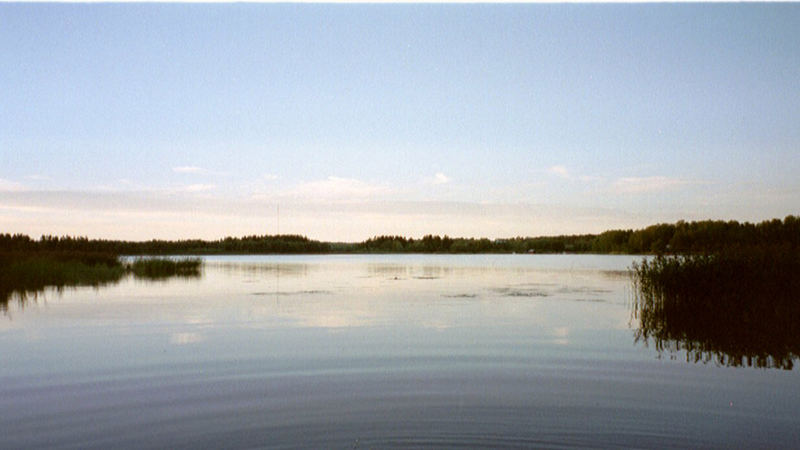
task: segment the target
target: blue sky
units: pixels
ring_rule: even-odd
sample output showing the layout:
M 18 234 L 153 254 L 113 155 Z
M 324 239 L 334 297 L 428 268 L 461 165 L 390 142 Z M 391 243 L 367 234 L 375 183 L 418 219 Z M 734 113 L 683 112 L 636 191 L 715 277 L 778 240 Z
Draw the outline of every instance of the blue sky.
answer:
M 683 219 L 731 219 L 756 221 L 800 212 L 800 4 L 496 5 L 326 5 L 0 4 L 0 230 L 33 234 L 69 234 L 132 239 L 198 237 L 289 232 L 330 240 L 358 240 L 386 232 L 415 236 L 428 233 L 491 237 L 590 232 Z

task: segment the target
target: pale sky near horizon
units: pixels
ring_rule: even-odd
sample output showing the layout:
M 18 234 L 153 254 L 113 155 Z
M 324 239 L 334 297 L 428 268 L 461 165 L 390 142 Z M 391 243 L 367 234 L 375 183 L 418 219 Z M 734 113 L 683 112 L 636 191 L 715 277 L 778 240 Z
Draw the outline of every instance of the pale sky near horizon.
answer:
M 400 5 L 254 4 L 0 4 L 0 232 L 134 239 L 219 238 L 227 235 L 296 233 L 323 240 L 360 240 L 379 234 L 497 237 L 585 233 L 687 219 L 728 219 L 758 221 L 800 212 L 800 4 Z

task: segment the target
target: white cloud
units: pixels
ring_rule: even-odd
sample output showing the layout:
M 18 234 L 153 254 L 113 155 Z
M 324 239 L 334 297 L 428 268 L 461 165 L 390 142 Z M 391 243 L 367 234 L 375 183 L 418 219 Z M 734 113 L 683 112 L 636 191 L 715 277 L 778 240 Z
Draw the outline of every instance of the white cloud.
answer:
M 209 172 L 208 170 L 200 167 L 194 166 L 179 166 L 172 168 L 173 172 L 179 173 L 198 174 L 204 174 Z
M 212 190 L 216 188 L 216 185 L 212 184 L 193 184 L 182 187 L 178 190 L 188 192 L 202 192 Z
M 434 175 L 434 176 L 432 180 L 432 184 L 445 184 L 450 182 L 451 178 L 447 176 L 443 173 L 439 172 Z
M 181 174 L 199 175 L 212 176 L 227 176 L 231 173 L 224 171 L 220 171 L 208 169 L 203 167 L 195 166 L 178 166 L 171 168 L 173 172 Z
M 278 175 L 274 174 L 264 174 L 262 178 L 265 180 L 272 181 L 276 180 L 279 178 Z
M 389 188 L 385 186 L 368 183 L 357 179 L 330 176 L 323 180 L 312 181 L 301 184 L 286 193 L 289 197 L 313 200 L 335 201 L 362 200 L 390 192 Z
M 20 183 L 0 178 L 0 191 L 20 191 L 24 189 L 24 186 Z
M 25 177 L 26 179 L 36 181 L 49 181 L 53 180 L 48 176 L 40 175 L 30 175 Z
M 551 167 L 547 169 L 549 173 L 558 176 L 562 178 L 570 178 L 570 175 L 568 170 L 564 166 L 560 165 L 556 165 Z
M 650 177 L 625 177 L 617 179 L 611 186 L 617 193 L 642 193 L 664 191 L 688 184 L 686 180 L 661 176 L 652 176 Z

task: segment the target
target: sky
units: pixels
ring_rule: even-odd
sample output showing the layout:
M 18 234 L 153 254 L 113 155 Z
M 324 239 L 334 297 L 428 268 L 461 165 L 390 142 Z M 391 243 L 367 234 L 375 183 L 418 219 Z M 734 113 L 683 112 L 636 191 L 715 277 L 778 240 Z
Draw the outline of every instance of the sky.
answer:
M 381 233 L 420 237 L 425 234 L 492 238 L 602 232 L 614 228 L 638 228 L 661 222 L 710 219 L 759 221 L 800 212 L 800 4 L 536 4 L 474 5 L 409 4 L 389 5 L 295 4 L 0 4 L 0 232 L 83 236 L 132 240 L 197 238 L 286 233 L 333 241 L 359 241 Z

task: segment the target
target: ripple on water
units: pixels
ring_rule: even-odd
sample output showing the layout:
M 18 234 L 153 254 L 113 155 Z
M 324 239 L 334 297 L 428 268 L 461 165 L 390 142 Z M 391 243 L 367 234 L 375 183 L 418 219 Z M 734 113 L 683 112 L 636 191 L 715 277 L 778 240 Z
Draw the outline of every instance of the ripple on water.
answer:
M 266 291 L 254 292 L 250 295 L 259 296 L 264 296 L 277 295 L 282 296 L 305 295 L 329 295 L 334 293 L 328 290 L 301 290 L 299 291 L 276 291 L 268 292 Z
M 517 288 L 504 287 L 500 288 L 493 288 L 489 290 L 504 297 L 547 297 L 551 295 L 548 292 L 540 289 L 530 288 Z

